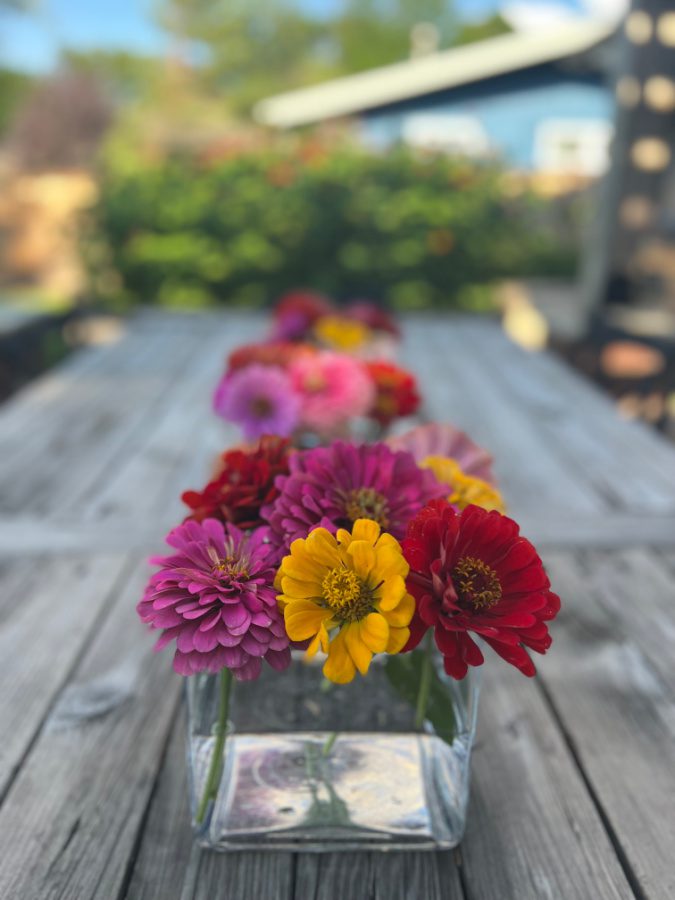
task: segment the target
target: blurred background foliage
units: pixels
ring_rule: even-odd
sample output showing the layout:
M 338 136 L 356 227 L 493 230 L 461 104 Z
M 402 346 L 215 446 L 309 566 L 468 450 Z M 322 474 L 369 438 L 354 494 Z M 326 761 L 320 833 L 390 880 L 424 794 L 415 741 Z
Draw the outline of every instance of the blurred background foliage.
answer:
M 220 145 L 205 153 L 173 153 L 162 159 L 131 160 L 110 144 L 101 175 L 99 200 L 90 218 L 86 246 L 96 296 L 119 307 L 137 302 L 196 307 L 222 303 L 262 305 L 292 287 L 307 285 L 342 298 L 366 295 L 406 310 L 434 306 L 480 309 L 489 307 L 491 282 L 514 275 L 570 273 L 575 263 L 573 210 L 553 222 L 548 205 L 510 181 L 500 168 L 400 149 L 385 155 L 371 154 L 332 134 L 331 139 L 279 140 L 255 148 Z
M 496 166 L 399 149 L 385 156 L 353 145 L 346 131 L 323 127 L 294 138 L 273 135 L 251 123 L 250 106 L 272 92 L 404 59 L 410 52 L 411 28 L 421 19 L 435 26 L 442 47 L 478 40 L 509 30 L 498 14 L 479 22 L 460 22 L 447 0 L 347 0 L 335 14 L 323 17 L 289 0 L 159 0 L 157 19 L 170 37 L 166 55 L 153 57 L 126 51 L 62 49 L 60 68 L 44 80 L 0 70 L 0 162 L 9 160 L 8 187 L 0 211 L 11 288 L 36 276 L 50 294 L 63 294 L 124 310 L 137 302 L 198 308 L 222 303 L 262 305 L 289 288 L 306 286 L 346 298 L 367 295 L 406 309 L 440 306 L 489 309 L 493 282 L 511 276 L 572 274 L 577 256 L 579 210 L 573 200 L 565 204 L 537 197 Z

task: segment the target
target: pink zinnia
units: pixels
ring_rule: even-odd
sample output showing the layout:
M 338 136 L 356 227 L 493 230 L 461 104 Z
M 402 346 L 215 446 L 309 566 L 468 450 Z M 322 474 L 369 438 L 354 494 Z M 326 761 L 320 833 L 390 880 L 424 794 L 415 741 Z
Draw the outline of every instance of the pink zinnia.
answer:
M 492 468 L 492 457 L 487 451 L 472 441 L 465 433 L 451 425 L 433 422 L 417 426 L 402 435 L 388 438 L 386 442 L 392 449 L 409 451 L 418 463 L 430 456 L 439 456 L 452 458 L 458 463 L 464 473 L 480 478 L 494 485 L 496 481 Z
M 348 355 L 326 351 L 311 355 L 304 355 L 292 361 L 289 367 L 289 373 L 293 387 L 301 399 L 301 419 L 304 427 L 321 432 L 329 432 L 342 425 L 351 417 L 365 416 L 373 404 L 375 393 L 375 388 L 363 364 Z
M 177 551 L 174 555 L 153 557 L 150 561 L 161 568 L 151 576 L 142 600 L 137 607 L 140 618 L 154 629 L 164 630 L 155 647 L 158 651 L 175 639 L 176 645 L 173 667 L 179 674 L 189 675 L 202 671 L 217 672 L 227 667 L 238 680 L 253 680 L 259 676 L 263 659 L 277 670 L 284 670 L 290 663 L 289 643 L 282 616 L 278 610 L 274 580 L 276 572 L 275 561 L 266 542 L 266 528 L 257 529 L 249 537 L 231 524 L 224 525 L 216 519 L 206 519 L 202 522 L 188 521 L 172 530 L 165 541 Z
M 216 389 L 213 402 L 215 412 L 222 417 L 239 425 L 242 429 L 246 440 L 256 440 L 266 434 L 275 434 L 282 437 L 289 437 L 297 426 L 300 407 L 300 398 L 294 390 L 288 375 L 280 367 L 253 364 L 225 375 Z
M 330 445 L 292 454 L 289 459 L 290 475 L 277 477 L 276 484 L 281 493 L 274 502 L 262 510 L 262 516 L 270 523 L 270 539 L 278 548 L 288 548 L 295 538 L 305 538 L 314 527 L 322 526 L 334 533 L 339 527 L 350 528 L 358 518 L 367 518 L 376 521 L 383 529 L 399 539 L 404 536 L 409 521 L 431 500 L 447 495 L 447 487 L 439 483 L 431 471 L 419 468 L 410 453 L 393 451 L 382 443 L 358 445 L 337 441 Z

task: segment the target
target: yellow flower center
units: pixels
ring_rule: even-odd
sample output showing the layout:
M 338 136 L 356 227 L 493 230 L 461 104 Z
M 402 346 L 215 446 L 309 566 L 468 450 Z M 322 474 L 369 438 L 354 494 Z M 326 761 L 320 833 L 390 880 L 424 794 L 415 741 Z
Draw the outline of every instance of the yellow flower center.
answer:
M 364 518 L 377 522 L 384 530 L 389 527 L 389 510 L 386 498 L 372 488 L 352 489 L 346 496 L 345 507 L 345 514 L 353 524 L 357 519 Z
M 343 568 L 334 568 L 327 573 L 322 582 L 323 596 L 325 600 L 341 621 L 353 621 L 361 619 L 373 609 L 370 591 L 354 571 Z
M 480 559 L 473 557 L 462 557 L 452 571 L 452 577 L 461 605 L 469 605 L 475 609 L 489 609 L 499 602 L 502 596 L 502 590 L 498 575 L 493 569 Z
M 249 578 L 249 573 L 246 567 L 241 561 L 231 557 L 227 557 L 218 561 L 212 568 L 212 574 L 217 577 L 226 577 L 238 580 L 244 580 Z

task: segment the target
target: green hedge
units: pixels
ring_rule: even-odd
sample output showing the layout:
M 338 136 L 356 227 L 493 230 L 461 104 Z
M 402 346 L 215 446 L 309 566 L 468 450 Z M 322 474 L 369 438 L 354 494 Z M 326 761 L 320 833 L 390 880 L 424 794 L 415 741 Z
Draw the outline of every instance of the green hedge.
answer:
M 381 299 L 402 310 L 429 307 L 484 308 L 487 284 L 508 276 L 565 274 L 574 267 L 575 250 L 565 230 L 553 226 L 542 200 L 505 190 L 505 177 L 500 170 L 436 156 L 423 158 L 401 150 L 381 156 L 342 146 L 335 149 L 267 149 L 216 161 L 195 157 L 176 157 L 117 169 L 109 165 L 102 174 L 101 191 L 86 244 L 95 295 L 119 305 L 141 302 L 177 307 L 197 307 L 224 304 L 264 305 L 289 288 L 310 287 L 340 298 L 367 297 Z

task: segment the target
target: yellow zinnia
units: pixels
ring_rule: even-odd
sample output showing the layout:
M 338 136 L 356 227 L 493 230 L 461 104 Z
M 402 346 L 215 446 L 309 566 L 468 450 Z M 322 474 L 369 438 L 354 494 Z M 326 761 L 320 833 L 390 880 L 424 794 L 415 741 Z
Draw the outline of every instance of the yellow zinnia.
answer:
M 499 491 L 492 485 L 483 479 L 466 474 L 455 459 L 439 456 L 428 456 L 421 463 L 422 467 L 431 469 L 438 480 L 453 489 L 446 499 L 461 510 L 472 504 L 488 510 L 496 510 L 501 513 L 505 513 L 505 504 Z
M 277 584 L 281 591 L 278 600 L 283 610 L 287 634 L 293 642 L 311 640 L 306 653 L 312 657 L 319 648 L 328 655 L 322 671 L 326 678 L 337 683 L 351 682 L 357 670 L 362 674 L 367 673 L 374 653 L 398 653 L 409 640 L 409 627 L 415 608 L 413 597 L 407 592 L 405 581 L 409 568 L 398 541 L 370 519 L 358 519 L 350 532 L 340 528 L 335 536 L 324 528 L 316 528 L 308 536 L 294 541 L 278 572 Z
M 323 344 L 331 349 L 346 352 L 350 352 L 361 348 L 370 339 L 370 331 L 366 325 L 353 319 L 337 315 L 321 316 L 316 322 L 313 329 L 315 337 Z

